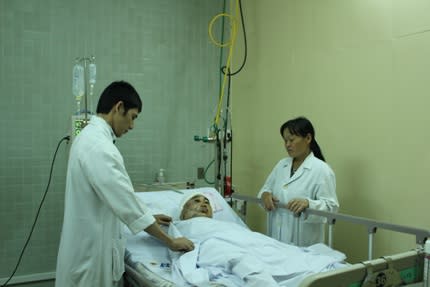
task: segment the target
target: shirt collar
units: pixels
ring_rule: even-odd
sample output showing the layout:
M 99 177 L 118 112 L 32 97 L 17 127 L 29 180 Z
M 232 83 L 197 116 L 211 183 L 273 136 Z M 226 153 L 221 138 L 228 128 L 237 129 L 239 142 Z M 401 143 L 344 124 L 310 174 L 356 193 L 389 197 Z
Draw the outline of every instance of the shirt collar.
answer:
M 312 166 L 311 161 L 310 159 L 314 157 L 314 155 L 312 151 L 310 153 L 305 159 L 301 165 L 303 166 L 303 168 L 311 169 Z M 288 156 L 287 161 L 284 165 L 284 168 L 292 166 L 293 158 L 289 157 Z
M 106 120 L 105 121 L 102 117 L 95 115 L 91 117 L 90 122 L 90 123 L 100 127 L 108 134 L 106 135 L 110 135 L 111 139 L 114 144 L 117 138 L 114 132 L 113 131 L 112 127 L 108 124 Z

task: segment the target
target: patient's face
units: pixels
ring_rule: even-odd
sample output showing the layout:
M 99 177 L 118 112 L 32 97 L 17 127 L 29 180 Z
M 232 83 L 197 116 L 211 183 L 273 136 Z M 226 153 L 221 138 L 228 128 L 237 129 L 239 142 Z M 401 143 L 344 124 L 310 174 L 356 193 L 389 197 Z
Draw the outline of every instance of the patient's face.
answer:
M 211 206 L 209 200 L 205 197 L 201 195 L 196 195 L 187 201 L 183 208 L 183 209 L 181 213 L 180 219 L 184 220 L 189 219 L 195 217 L 207 217 L 211 218 L 213 215 L 212 207 Z

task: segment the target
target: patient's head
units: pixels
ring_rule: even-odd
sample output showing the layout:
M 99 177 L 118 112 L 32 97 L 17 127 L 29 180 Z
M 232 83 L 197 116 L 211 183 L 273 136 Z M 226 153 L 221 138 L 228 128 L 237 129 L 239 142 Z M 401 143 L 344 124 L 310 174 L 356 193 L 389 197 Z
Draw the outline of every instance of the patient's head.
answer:
M 181 209 L 180 219 L 183 220 L 189 219 L 195 217 L 207 217 L 212 218 L 213 214 L 212 207 L 211 207 L 209 199 L 201 193 L 195 193 L 184 196 L 181 205 Z

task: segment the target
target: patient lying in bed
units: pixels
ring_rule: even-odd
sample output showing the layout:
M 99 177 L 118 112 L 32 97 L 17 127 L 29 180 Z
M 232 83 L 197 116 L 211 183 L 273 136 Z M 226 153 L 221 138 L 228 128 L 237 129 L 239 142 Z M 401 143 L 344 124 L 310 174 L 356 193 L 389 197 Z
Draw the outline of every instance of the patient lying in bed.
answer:
M 228 286 L 297 286 L 307 274 L 329 270 L 338 262 L 342 262 L 345 258 L 344 254 L 333 250 L 322 244 L 313 245 L 307 248 L 302 248 L 286 244 L 259 233 L 253 232 L 245 227 L 235 223 L 213 219 L 213 214 L 210 200 L 201 193 L 194 193 L 185 195 L 180 205 L 180 221 L 170 225 L 169 232 L 173 237 L 186 236 L 195 243 L 195 249 L 187 253 L 170 252 L 172 263 L 172 277 L 179 286 L 210 286 L 210 282 L 215 282 Z

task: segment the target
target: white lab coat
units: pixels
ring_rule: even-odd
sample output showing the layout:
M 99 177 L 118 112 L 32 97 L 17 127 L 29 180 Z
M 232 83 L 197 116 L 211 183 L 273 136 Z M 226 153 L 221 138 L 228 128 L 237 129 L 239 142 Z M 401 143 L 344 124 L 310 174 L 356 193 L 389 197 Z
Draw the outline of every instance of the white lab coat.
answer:
M 110 126 L 105 120 L 94 115 L 89 123 L 75 139 L 71 147 L 68 165 L 66 185 L 64 219 L 57 262 L 56 279 L 56 287 L 116 286 L 124 271 L 125 239 L 122 235 L 123 221 L 134 234 L 141 231 L 156 221 L 153 215 L 135 196 L 132 184 L 124 166 L 123 159 L 117 148 L 114 144 L 115 136 Z
M 291 200 L 297 198 L 306 198 L 309 202 L 309 208 L 326 211 L 337 212 L 339 205 L 336 193 L 336 182 L 334 173 L 327 163 L 315 157 L 311 152 L 292 177 L 291 175 L 292 158 L 288 157 L 279 161 L 272 171 L 259 193 L 257 197 L 261 198 L 263 192 L 271 192 L 275 197 L 279 199 L 281 205 L 285 205 Z M 310 216 L 304 221 L 299 226 L 298 242 L 296 242 L 295 233 L 297 223 L 293 213 L 284 208 L 277 208 L 269 213 L 269 220 L 271 220 L 270 236 L 281 241 L 302 246 L 308 246 L 317 243 L 324 242 L 324 219 L 317 216 Z

